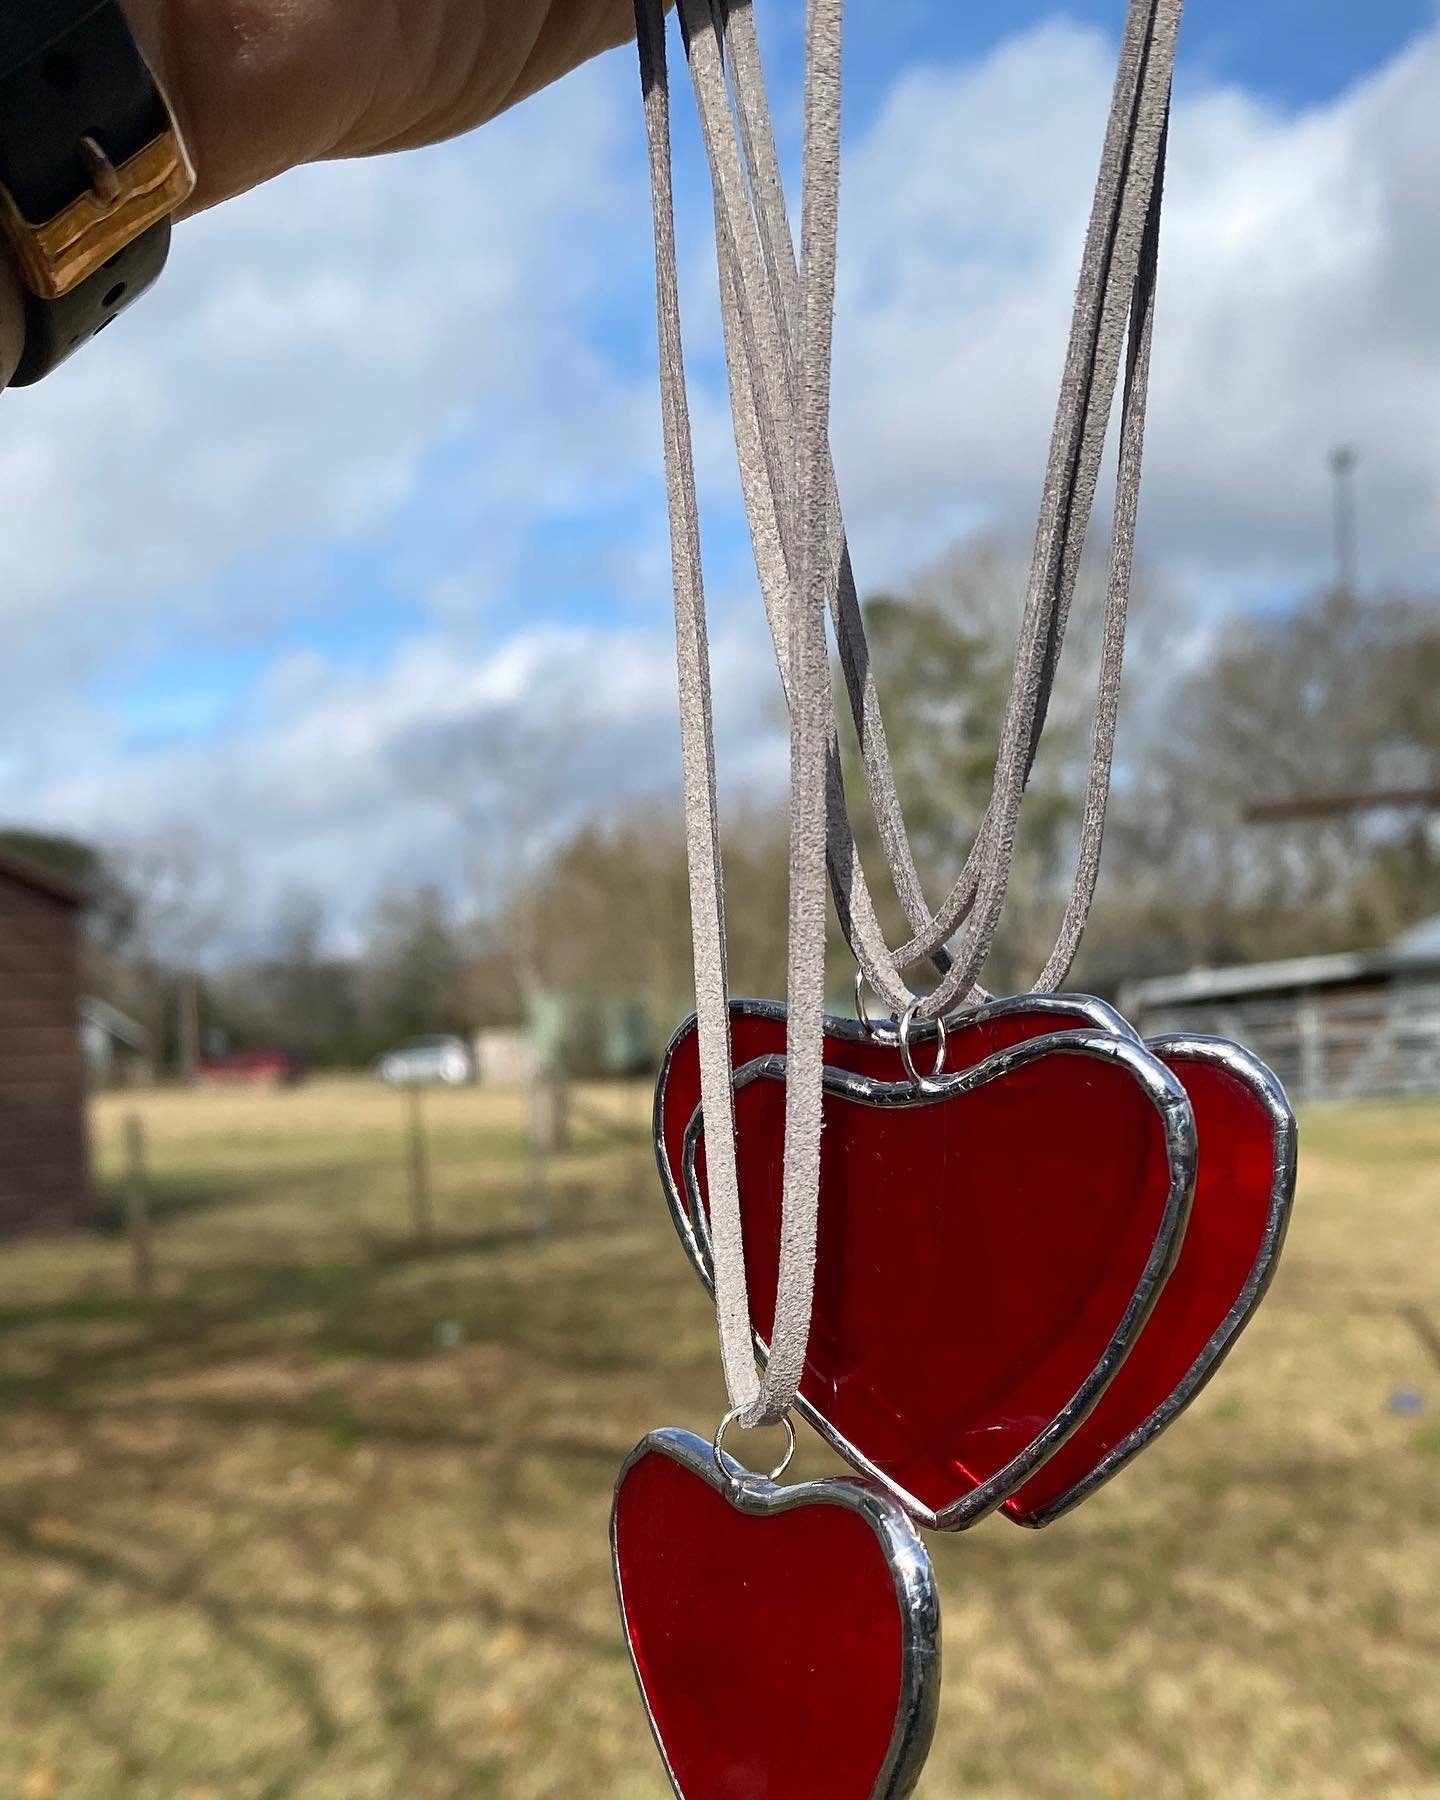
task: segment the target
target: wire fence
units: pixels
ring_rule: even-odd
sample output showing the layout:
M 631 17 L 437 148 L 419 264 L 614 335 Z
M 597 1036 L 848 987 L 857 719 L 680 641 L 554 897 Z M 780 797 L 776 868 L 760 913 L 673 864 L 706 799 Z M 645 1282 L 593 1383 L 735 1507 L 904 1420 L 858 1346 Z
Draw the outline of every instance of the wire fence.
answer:
M 1440 1094 L 1440 981 L 1429 980 L 1279 996 L 1229 997 L 1156 1006 L 1145 1013 L 1141 1026 L 1146 1036 L 1188 1031 L 1225 1036 L 1246 1045 L 1272 1069 L 1295 1100 L 1339 1100 Z

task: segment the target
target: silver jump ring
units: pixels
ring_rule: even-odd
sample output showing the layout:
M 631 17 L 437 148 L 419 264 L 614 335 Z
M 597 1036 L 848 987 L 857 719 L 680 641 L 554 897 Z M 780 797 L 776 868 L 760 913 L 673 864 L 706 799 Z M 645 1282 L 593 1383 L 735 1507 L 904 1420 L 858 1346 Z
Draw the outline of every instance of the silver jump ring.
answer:
M 718 1428 L 713 1441 L 713 1450 L 716 1466 L 722 1477 L 727 1480 L 735 1479 L 732 1470 L 727 1468 L 723 1451 L 723 1441 L 728 1428 L 742 1418 L 745 1408 L 737 1407 L 727 1412 Z M 779 1422 L 787 1434 L 787 1448 L 780 1462 L 764 1479 L 773 1484 L 779 1481 L 787 1471 L 796 1453 L 797 1445 L 796 1433 L 790 1416 L 787 1412 Z M 752 1473 L 742 1469 L 742 1473 Z
M 857 969 L 854 987 L 854 1001 L 856 1017 L 866 1034 L 876 1042 L 890 1047 L 896 1043 L 894 1014 L 888 1024 L 877 1024 L 870 1016 L 864 998 L 867 977 L 863 969 Z
M 906 1074 L 914 1087 L 924 1088 L 934 1083 L 944 1072 L 947 1054 L 947 1029 L 943 1016 L 935 1019 L 938 1036 L 935 1065 L 928 1076 L 921 1076 L 916 1068 L 911 1047 L 911 1036 L 921 1002 L 917 1000 L 911 1003 L 900 1020 L 898 1037 L 901 1060 Z

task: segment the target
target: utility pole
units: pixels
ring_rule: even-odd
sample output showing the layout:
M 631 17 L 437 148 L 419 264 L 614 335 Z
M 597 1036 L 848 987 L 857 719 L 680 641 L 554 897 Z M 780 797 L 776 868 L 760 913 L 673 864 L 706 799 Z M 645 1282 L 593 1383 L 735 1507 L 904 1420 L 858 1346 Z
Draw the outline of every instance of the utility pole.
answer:
M 180 977 L 178 999 L 178 1033 L 179 1071 L 182 1084 L 192 1086 L 197 1083 L 201 1056 L 200 1001 L 200 985 L 198 971 L 186 970 Z
M 1334 487 L 1335 585 L 1338 594 L 1354 599 L 1357 589 L 1357 526 L 1353 477 L 1359 454 L 1353 446 L 1339 445 L 1332 450 L 1329 461 Z

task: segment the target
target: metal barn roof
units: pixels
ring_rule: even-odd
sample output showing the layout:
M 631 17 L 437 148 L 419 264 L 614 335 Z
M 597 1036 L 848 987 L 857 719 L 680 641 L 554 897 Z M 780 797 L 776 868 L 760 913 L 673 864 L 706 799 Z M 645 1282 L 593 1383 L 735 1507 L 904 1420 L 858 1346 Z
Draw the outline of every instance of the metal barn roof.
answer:
M 1179 974 L 1142 981 L 1126 989 L 1124 1008 L 1226 999 L 1254 993 L 1305 990 L 1413 974 L 1420 969 L 1440 969 L 1440 920 L 1439 916 L 1401 936 L 1391 948 L 1307 957 L 1227 968 L 1198 968 Z
M 1416 960 L 1440 962 L 1440 913 L 1403 934 L 1395 941 L 1394 950 L 1399 957 L 1408 962 Z

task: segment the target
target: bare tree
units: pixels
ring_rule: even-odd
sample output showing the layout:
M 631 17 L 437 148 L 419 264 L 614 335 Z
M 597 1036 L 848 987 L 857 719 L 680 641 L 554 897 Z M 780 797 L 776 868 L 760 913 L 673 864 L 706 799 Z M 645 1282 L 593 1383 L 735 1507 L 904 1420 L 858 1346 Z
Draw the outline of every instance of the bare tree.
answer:
M 237 889 L 237 860 L 231 847 L 221 844 L 193 824 L 176 824 L 155 835 L 123 841 L 112 850 L 112 858 L 135 901 L 134 939 L 143 957 L 160 968 L 198 968 L 218 943 Z
M 462 991 L 465 945 L 444 895 L 431 884 L 409 891 L 397 891 L 383 897 L 374 910 L 360 971 L 360 1002 L 370 1037 L 380 1044 L 419 1034 L 463 1031 L 468 1025 Z
M 533 909 L 519 902 L 538 884 L 548 855 L 557 847 L 563 833 L 567 795 L 576 753 L 572 742 L 550 721 L 539 722 L 517 708 L 427 727 L 410 735 L 397 751 L 397 768 L 411 787 L 449 815 L 458 827 L 471 910 L 492 941 L 498 941 L 511 959 L 522 994 L 531 999 L 542 985 L 541 944 Z
M 867 627 L 896 779 L 918 871 L 932 902 L 946 891 L 963 864 L 990 798 L 1029 562 L 1019 546 L 992 535 L 959 543 L 898 594 L 879 594 L 865 603 Z M 985 979 L 1001 986 L 1027 983 L 1043 963 L 1054 937 L 1073 866 L 1076 829 L 1083 801 L 1106 593 L 1106 567 L 1098 557 L 1083 565 L 1048 708 L 1045 734 L 1028 786 L 1006 909 Z M 846 783 L 858 844 L 892 942 L 910 935 L 887 886 L 879 835 L 870 814 L 858 751 L 847 721 L 841 724 Z M 1141 571 L 1132 586 L 1130 659 L 1153 673 L 1159 661 L 1152 624 L 1160 615 L 1154 585 Z
M 1440 606 L 1425 598 L 1358 598 L 1337 590 L 1312 596 L 1285 611 L 1228 622 L 1205 659 L 1168 690 L 1165 709 L 1134 758 L 1119 806 L 1097 929 L 1114 942 L 1129 937 L 1154 964 L 1234 961 L 1383 942 L 1433 908 L 1440 889 L 1440 850 L 1425 812 L 1399 805 L 1257 825 L 1246 820 L 1255 803 L 1285 801 L 1304 794 L 1420 789 L 1440 781 Z
M 238 885 L 235 853 L 192 824 L 176 824 L 154 836 L 122 842 L 111 849 L 110 858 L 135 905 L 131 930 L 132 959 L 146 997 L 142 1004 L 157 1043 L 165 1042 L 165 1012 L 174 1007 L 178 1066 L 183 1079 L 193 1079 L 201 1052 L 201 970 L 217 948 Z

